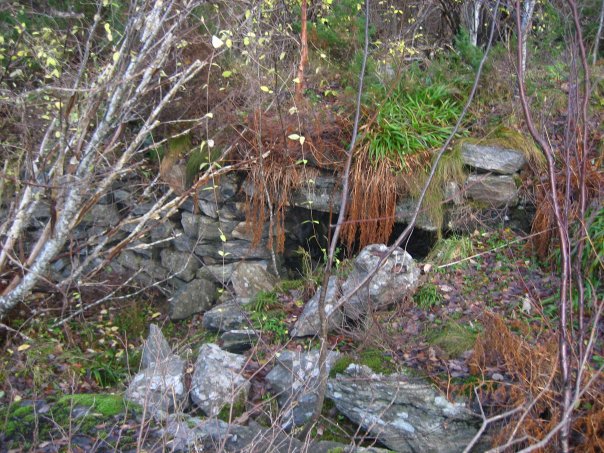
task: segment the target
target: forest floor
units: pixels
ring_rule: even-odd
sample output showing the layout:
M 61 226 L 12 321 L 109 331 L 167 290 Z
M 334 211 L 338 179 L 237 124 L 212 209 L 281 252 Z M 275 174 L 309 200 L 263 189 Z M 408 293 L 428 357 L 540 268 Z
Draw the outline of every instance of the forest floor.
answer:
M 531 347 L 547 349 L 555 334 L 556 325 L 555 310 L 558 279 L 536 262 L 524 237 L 506 229 L 498 232 L 476 233 L 468 237 L 443 239 L 433 255 L 420 264 L 426 271 L 423 283 L 415 295 L 388 311 L 373 313 L 363 326 L 330 336 L 332 348 L 386 372 L 411 368 L 436 384 L 451 398 L 473 394 L 474 388 L 482 388 L 481 403 L 490 412 L 495 412 L 509 402 L 498 389 L 511 385 L 522 386 L 522 370 L 511 369 L 505 359 L 496 363 L 477 357 L 476 346 L 494 326 L 493 318 L 502 319 L 508 329 Z M 32 448 L 38 451 L 60 451 L 69 445 L 74 452 L 118 448 L 125 452 L 140 443 L 140 419 L 134 411 L 124 416 L 124 407 L 111 400 L 107 405 L 118 410 L 106 412 L 95 405 L 96 419 L 71 417 L 75 403 L 65 396 L 85 394 L 120 395 L 139 366 L 141 345 L 151 323 L 159 324 L 177 352 L 190 361 L 194 359 L 192 352 L 203 343 L 217 340 L 218 335 L 202 330 L 202 314 L 178 323 L 166 318 L 163 302 L 145 298 L 126 303 L 108 302 L 59 327 L 51 327 L 58 320 L 58 301 L 40 293 L 36 313 L 21 311 L 23 318 L 10 321 L 19 332 L 5 332 L 0 353 L 0 451 L 25 451 Z M 247 353 L 249 360 L 245 373 L 253 376 L 250 404 L 262 404 L 270 390 L 264 381 L 275 353 L 282 349 L 305 350 L 316 348 L 319 342 L 312 339 L 289 340 L 288 332 L 303 308 L 305 296 L 300 284 L 290 282 L 287 288 L 273 295 L 271 304 L 256 304 L 257 313 L 250 316 L 262 329 L 261 340 Z M 331 409 L 325 413 L 331 421 L 318 429 L 325 438 L 349 441 L 346 437 L 355 435 L 349 423 Z M 144 433 L 145 445 L 162 445 L 161 431 L 155 426 Z M 602 360 L 602 344 L 596 357 Z

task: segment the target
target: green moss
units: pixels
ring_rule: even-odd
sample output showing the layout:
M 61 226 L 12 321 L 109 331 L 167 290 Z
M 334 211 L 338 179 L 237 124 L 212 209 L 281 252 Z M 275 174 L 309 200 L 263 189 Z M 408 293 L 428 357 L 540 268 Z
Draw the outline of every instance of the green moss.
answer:
M 70 409 L 73 407 L 86 407 L 103 416 L 110 417 L 125 412 L 131 404 L 125 401 L 122 395 L 98 394 L 75 394 L 62 397 L 57 403 L 57 408 L 62 409 Z
M 336 361 L 332 366 L 330 372 L 330 377 L 333 378 L 338 374 L 342 374 L 350 364 L 354 363 L 356 361 L 349 355 L 344 355 L 336 360 Z
M 240 396 L 232 404 L 228 404 L 222 408 L 218 415 L 219 419 L 225 422 L 231 422 L 245 413 L 246 409 L 246 402 L 244 397 Z
M 478 332 L 476 327 L 462 325 L 456 322 L 452 321 L 446 324 L 440 329 L 428 333 L 427 338 L 429 343 L 440 348 L 451 357 L 456 357 L 473 348 Z
M 395 364 L 393 362 L 392 358 L 383 351 L 375 349 L 370 349 L 365 351 L 360 352 L 356 357 L 352 355 L 345 355 L 341 357 L 335 362 L 330 371 L 330 377 L 334 377 L 338 374 L 343 373 L 349 365 L 354 363 L 366 366 L 371 369 L 374 373 L 386 375 L 393 374 L 396 370 Z

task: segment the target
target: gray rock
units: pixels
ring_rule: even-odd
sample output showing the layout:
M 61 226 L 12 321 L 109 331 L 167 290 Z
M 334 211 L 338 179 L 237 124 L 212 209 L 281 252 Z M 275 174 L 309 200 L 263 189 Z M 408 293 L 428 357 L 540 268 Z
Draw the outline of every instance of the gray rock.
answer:
M 236 295 L 241 298 L 252 298 L 262 291 L 269 291 L 273 290 L 278 281 L 276 277 L 268 272 L 262 265 L 254 262 L 239 262 L 234 268 L 231 277 L 231 281 Z
M 248 241 L 253 241 L 253 237 L 252 224 L 243 220 L 242 222 L 238 223 L 232 232 L 232 237 L 236 239 L 242 239 Z M 268 224 L 264 226 L 262 234 L 262 238 L 268 238 Z
M 226 263 L 222 264 L 218 264 L 206 265 L 201 268 L 197 271 L 197 277 L 209 278 L 215 281 L 220 284 L 224 285 L 230 281 L 232 273 L 236 263 Z
M 172 356 L 172 351 L 160 328 L 154 324 L 150 324 L 149 329 L 149 334 L 143 346 L 141 365 L 143 369 L 149 368 L 157 362 L 163 362 Z
M 213 201 L 208 201 L 201 199 L 199 201 L 199 206 L 202 213 L 207 216 L 214 219 L 219 219 L 219 206 Z
M 231 330 L 222 334 L 220 338 L 222 343 L 222 349 L 234 353 L 241 353 L 251 348 L 257 341 L 259 337 L 257 333 L 251 329 L 242 329 L 240 330 Z
M 470 143 L 466 141 L 462 145 L 462 158 L 464 163 L 469 166 L 483 170 L 495 172 L 501 174 L 512 174 L 519 171 L 527 162 L 522 151 L 495 145 L 485 145 Z
M 247 313 L 240 303 L 234 300 L 215 307 L 204 314 L 202 324 L 203 328 L 211 331 L 224 332 L 232 330 L 238 330 L 249 327 L 249 321 Z
M 217 293 L 215 284 L 209 280 L 203 279 L 195 279 L 187 284 L 184 288 L 174 295 L 169 301 L 169 313 L 170 319 L 175 320 L 185 319 L 196 313 L 203 312 L 209 310 L 214 302 L 217 298 Z
M 506 175 L 470 175 L 467 180 L 465 190 L 466 197 L 476 201 L 484 203 L 490 206 L 498 207 L 507 206 L 515 206 L 518 201 L 518 190 L 513 177 Z
M 306 304 L 302 313 L 295 324 L 290 333 L 292 338 L 318 335 L 320 330 L 319 307 L 319 301 L 321 290 L 320 287 L 314 295 Z M 337 276 L 331 276 L 329 280 L 325 302 L 325 313 L 330 316 L 329 321 L 330 330 L 334 330 L 341 326 L 343 321 L 343 314 L 340 309 L 334 310 L 334 306 L 341 294 L 339 282 Z
M 162 241 L 167 239 L 176 237 L 178 235 L 183 233 L 183 231 L 176 222 L 168 221 L 170 220 L 158 223 L 152 226 L 151 231 L 151 241 L 153 242 Z M 167 241 L 162 244 L 166 245 L 170 243 Z
M 269 382 L 274 393 L 278 394 L 278 399 L 282 412 L 281 416 L 283 421 L 282 425 L 284 429 L 302 425 L 311 417 L 317 400 L 319 369 L 318 364 L 319 354 L 318 350 L 303 353 L 287 350 L 280 353 L 276 358 L 276 365 L 265 378 Z M 339 356 L 337 352 L 329 351 L 326 362 L 327 374 Z
M 217 451 L 236 452 L 299 453 L 331 453 L 335 452 L 358 453 L 387 453 L 388 450 L 371 447 L 352 447 L 348 444 L 326 441 L 304 443 L 294 437 L 289 436 L 279 429 L 266 429 L 251 420 L 247 426 L 232 424 L 213 418 L 203 419 L 183 414 L 172 414 L 167 417 L 164 432 L 171 440 L 170 445 L 171 451 Z
M 117 225 L 121 219 L 116 205 L 112 204 L 95 204 L 86 214 L 83 219 L 83 223 L 91 224 L 97 226 L 105 227 Z
M 450 402 L 427 382 L 412 379 L 400 374 L 385 376 L 373 374 L 368 367 L 352 364 L 343 373 L 328 381 L 327 397 L 332 400 L 340 412 L 369 432 L 390 449 L 403 453 L 451 453 L 462 452 L 477 432 L 481 424 L 481 418 L 466 408 L 464 404 Z
M 162 266 L 183 281 L 189 282 L 195 278 L 196 272 L 199 267 L 199 260 L 197 256 L 192 253 L 189 253 L 177 251 L 166 248 L 166 249 L 161 250 L 160 254 Z
M 182 213 L 181 221 L 184 231 L 187 236 L 195 241 L 212 242 L 221 242 L 221 235 L 228 239 L 233 229 L 237 226 L 237 222 L 216 220 L 204 215 L 197 215 L 186 212 Z
M 189 253 L 194 250 L 195 246 L 195 241 L 190 238 L 181 230 L 176 236 L 173 240 L 172 243 L 175 249 L 181 252 Z
M 291 205 L 307 209 L 311 209 L 335 214 L 339 213 L 339 205 L 341 198 L 340 182 L 338 177 L 330 173 L 324 172 L 309 180 L 304 187 L 293 192 L 290 197 L 290 201 Z M 412 217 L 415 210 L 416 203 L 410 199 L 402 199 L 397 204 L 395 214 L 397 222 L 408 223 Z M 417 219 L 417 226 L 425 230 L 434 231 L 439 228 L 424 214 L 421 212 Z
M 246 401 L 250 386 L 250 382 L 242 376 L 242 370 L 246 362 L 246 357 L 224 351 L 216 344 L 207 343 L 201 346 L 191 384 L 191 397 L 193 401 L 207 416 L 216 416 L 225 404 L 233 404 L 237 401 Z
M 317 175 L 313 178 L 306 181 L 303 187 L 293 192 L 290 197 L 290 203 L 294 206 L 326 212 L 332 211 L 336 208 L 334 213 L 338 212 L 337 206 L 341 198 L 340 180 L 333 175 L 328 173 L 323 173 Z
M 372 278 L 369 283 L 344 303 L 343 308 L 346 316 L 353 319 L 359 319 L 365 316 L 369 310 L 377 310 L 382 309 L 393 303 L 397 302 L 414 292 L 418 284 L 420 272 L 412 257 L 404 250 L 397 248 Z M 354 268 L 342 286 L 342 291 L 345 295 L 358 285 L 377 265 L 383 255 L 389 248 L 383 244 L 373 244 L 365 247 L 354 260 Z
M 245 260 L 270 260 L 270 251 L 266 248 L 266 244 L 260 244 L 256 247 L 252 247 L 251 243 L 247 241 L 233 239 L 222 243 L 206 243 L 198 244 L 194 249 L 196 254 L 203 259 L 206 264 L 230 263 Z
M 184 380 L 186 362 L 176 356 L 171 356 L 165 360 L 158 362 L 138 373 L 132 380 L 125 394 L 125 398 L 147 408 L 148 412 L 156 417 L 163 418 L 165 413 L 185 410 L 189 403 Z
M 136 278 L 136 279 L 144 284 L 151 284 L 164 279 L 168 276 L 169 272 L 155 261 L 151 259 L 129 250 L 125 250 L 117 257 L 116 261 L 118 264 L 131 271 L 140 271 Z
M 241 177 L 234 173 L 229 173 L 227 174 L 215 179 L 214 181 L 210 181 L 198 190 L 198 199 L 216 203 L 220 205 L 232 199 L 239 192 L 241 181 Z

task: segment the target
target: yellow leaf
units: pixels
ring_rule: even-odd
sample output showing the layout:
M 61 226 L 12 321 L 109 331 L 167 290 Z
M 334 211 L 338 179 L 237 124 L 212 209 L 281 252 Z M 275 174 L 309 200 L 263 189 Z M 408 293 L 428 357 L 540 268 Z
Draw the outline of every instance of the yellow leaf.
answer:
M 283 60 L 285 58 L 286 54 L 285 52 L 282 52 L 279 57 L 279 60 Z
M 230 38 L 226 40 L 226 44 L 227 48 L 231 48 L 233 44 L 231 39 Z
M 297 134 L 291 134 L 287 137 L 291 140 L 298 141 L 300 138 L 301 137 Z
M 264 92 L 268 92 L 271 90 L 266 86 L 261 86 L 260 89 Z
M 153 319 L 157 318 L 157 317 L 161 316 L 161 312 L 156 312 L 152 314 L 151 317 Z
M 25 344 L 23 344 L 17 348 L 17 351 L 20 352 L 24 351 L 30 348 L 32 346 L 29 344 L 23 343 Z
M 300 83 L 300 79 L 297 77 L 293 79 L 293 82 L 297 84 Z
M 117 51 L 115 53 L 114 51 L 112 58 L 113 58 L 113 62 L 116 63 L 117 63 L 118 59 L 119 59 L 120 53 L 121 52 Z
M 248 46 L 250 43 L 250 41 L 248 37 L 244 37 L 244 41 L 243 39 L 244 45 Z
M 227 71 L 229 70 L 222 72 L 222 76 L 225 78 L 229 78 L 232 74 L 232 71 Z

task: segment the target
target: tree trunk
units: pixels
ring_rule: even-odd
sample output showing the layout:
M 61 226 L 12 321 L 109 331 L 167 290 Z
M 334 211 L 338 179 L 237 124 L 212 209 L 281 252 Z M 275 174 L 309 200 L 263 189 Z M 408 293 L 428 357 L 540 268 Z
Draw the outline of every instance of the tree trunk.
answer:
M 296 85 L 295 96 L 296 102 L 298 103 L 302 100 L 303 94 L 305 88 L 304 77 L 305 68 L 308 60 L 307 24 L 307 0 L 302 0 L 301 9 L 301 53 L 300 62 L 298 68 L 297 77 L 298 81 Z

